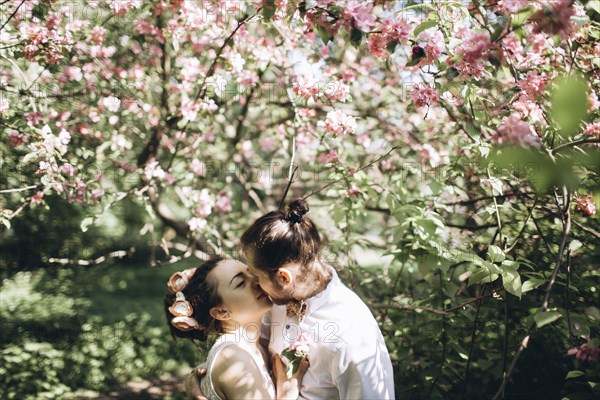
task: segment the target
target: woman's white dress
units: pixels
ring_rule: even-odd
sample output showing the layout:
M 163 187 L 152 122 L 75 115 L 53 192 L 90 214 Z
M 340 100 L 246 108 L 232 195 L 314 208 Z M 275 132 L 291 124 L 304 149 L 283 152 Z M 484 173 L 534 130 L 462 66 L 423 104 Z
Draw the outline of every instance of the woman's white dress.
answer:
M 229 345 L 236 344 L 242 347 L 248 347 L 248 350 L 251 355 L 255 354 L 252 347 L 253 345 L 240 338 L 239 333 L 228 333 L 220 336 L 212 347 L 208 354 L 206 362 L 207 374 L 201 379 L 200 386 L 203 393 L 209 400 L 225 400 L 217 394 L 213 385 L 212 366 L 216 357 L 221 350 Z M 274 384 L 265 362 L 264 354 L 259 360 L 254 357 L 257 366 L 262 375 L 265 387 L 274 400 L 276 394 Z

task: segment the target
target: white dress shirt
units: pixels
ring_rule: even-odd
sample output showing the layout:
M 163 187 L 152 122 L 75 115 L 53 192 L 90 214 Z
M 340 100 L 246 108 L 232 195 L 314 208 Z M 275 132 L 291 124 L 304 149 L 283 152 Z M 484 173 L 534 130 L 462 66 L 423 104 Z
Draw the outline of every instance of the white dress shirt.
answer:
M 301 323 L 296 316 L 288 318 L 285 306 L 275 306 L 263 319 L 262 340 L 269 340 L 269 350 L 271 354 L 279 353 L 290 344 L 302 333 L 308 334 L 309 340 L 309 358 L 310 366 L 303 378 L 300 390 L 300 399 L 334 399 L 369 400 L 394 399 L 394 382 L 391 361 L 380 330 L 370 311 L 361 299 L 341 282 L 334 269 L 329 267 L 334 276 L 324 291 L 307 300 L 307 312 Z

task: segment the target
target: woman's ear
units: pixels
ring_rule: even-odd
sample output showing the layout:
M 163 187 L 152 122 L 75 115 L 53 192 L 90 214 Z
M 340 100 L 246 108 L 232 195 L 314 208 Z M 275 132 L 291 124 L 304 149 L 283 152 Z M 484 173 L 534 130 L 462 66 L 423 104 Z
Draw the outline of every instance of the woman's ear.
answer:
M 293 281 L 293 275 L 290 269 L 286 268 L 279 268 L 276 274 L 276 278 L 280 284 L 281 286 L 285 286 L 290 285 Z
M 224 309 L 217 307 L 213 307 L 209 312 L 212 318 L 221 321 L 229 320 L 231 317 L 231 313 L 228 311 Z

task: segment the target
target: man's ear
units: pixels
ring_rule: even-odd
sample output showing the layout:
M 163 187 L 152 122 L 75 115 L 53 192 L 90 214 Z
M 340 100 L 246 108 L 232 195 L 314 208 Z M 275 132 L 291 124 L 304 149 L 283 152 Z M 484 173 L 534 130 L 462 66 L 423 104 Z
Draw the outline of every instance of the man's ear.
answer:
M 231 313 L 228 311 L 222 308 L 217 307 L 213 307 L 209 312 L 212 318 L 221 321 L 229 320 L 231 317 Z
M 285 286 L 290 285 L 293 281 L 293 275 L 290 269 L 286 268 L 279 268 L 276 274 L 276 278 L 280 284 L 281 286 Z

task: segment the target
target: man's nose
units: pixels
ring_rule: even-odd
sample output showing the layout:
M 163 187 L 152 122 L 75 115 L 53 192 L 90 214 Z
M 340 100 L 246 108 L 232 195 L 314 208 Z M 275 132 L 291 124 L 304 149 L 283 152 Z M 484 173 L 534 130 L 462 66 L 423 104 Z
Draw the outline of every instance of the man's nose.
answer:
M 260 287 L 259 282 L 257 277 L 253 277 L 251 283 L 254 288 L 260 289 Z

